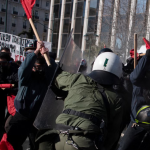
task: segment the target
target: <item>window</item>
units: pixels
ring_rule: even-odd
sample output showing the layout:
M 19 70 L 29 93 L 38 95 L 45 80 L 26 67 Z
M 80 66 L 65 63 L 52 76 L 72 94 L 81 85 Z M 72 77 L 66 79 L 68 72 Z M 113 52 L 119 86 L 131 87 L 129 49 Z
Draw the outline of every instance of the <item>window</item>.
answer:
M 27 20 L 23 21 L 23 28 L 26 29 L 26 21 Z
M 13 0 L 16 2 L 18 2 L 18 0 Z
M 59 19 L 56 19 L 51 21 L 54 21 L 54 30 L 53 28 L 54 33 L 59 33 L 59 29 L 60 21 Z
M 98 4 L 96 3 L 98 3 L 97 0 L 93 0 L 91 1 L 90 2 L 90 7 L 89 16 L 91 16 L 96 15 L 97 7 Z
M 6 11 L 5 6 L 5 4 L 2 4 L 1 9 L 2 12 L 5 12 Z
M 82 38 L 81 34 L 74 34 L 74 40 L 77 45 L 77 46 L 81 47 L 81 44 Z
M 16 7 L 13 7 L 13 14 L 18 15 L 18 12 L 16 11 Z
M 68 33 L 70 29 L 71 23 L 70 24 L 70 19 L 66 19 L 64 20 L 63 33 Z
M 44 32 L 47 32 L 47 25 L 44 25 Z
M 49 17 L 48 13 L 45 13 L 45 21 L 49 21 Z
M 46 1 L 46 7 L 49 7 L 49 3 L 50 5 L 49 1 Z
M 12 18 L 12 27 L 15 27 L 16 25 L 15 20 L 16 19 Z
M 88 32 L 95 32 L 95 27 L 96 21 L 96 17 L 89 17 L 88 24 Z
M 62 34 L 62 48 L 64 48 L 66 44 L 67 40 L 68 34 Z
M 53 34 L 52 45 L 53 48 L 57 48 L 58 44 L 58 34 Z
M 76 17 L 82 17 L 83 15 L 84 2 L 79 2 L 77 3 L 76 4 L 76 8 L 77 6 L 76 13 Z
M 39 19 L 38 12 L 36 9 L 34 15 L 35 13 L 35 19 Z
M 54 0 L 55 5 L 56 3 L 60 3 L 60 0 Z
M 59 18 L 59 9 L 60 5 L 54 5 L 54 10 L 55 18 Z
M 36 7 L 39 7 L 39 0 L 36 0 Z
M 64 16 L 66 17 L 70 17 L 71 15 L 71 3 L 67 4 L 66 3 L 65 14 Z
M 3 25 L 4 25 L 4 22 L 2 17 L 0 17 L 0 24 Z
M 75 33 L 81 33 L 82 25 L 82 18 L 76 18 L 75 25 Z
M 35 16 L 38 16 L 38 12 L 39 11 L 35 10 Z

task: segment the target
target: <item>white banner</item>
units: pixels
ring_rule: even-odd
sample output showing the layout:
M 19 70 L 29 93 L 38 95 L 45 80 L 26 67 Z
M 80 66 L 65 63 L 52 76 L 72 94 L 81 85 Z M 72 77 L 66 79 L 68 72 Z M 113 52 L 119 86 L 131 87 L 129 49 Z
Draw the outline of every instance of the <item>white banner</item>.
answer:
M 24 52 L 25 45 L 30 42 L 31 42 L 35 41 L 32 39 L 22 38 L 18 36 L 2 32 L 0 32 L 0 50 L 2 47 L 6 47 L 10 48 L 10 52 L 12 53 L 12 58 L 15 60 L 13 61 L 21 60 L 19 61 L 24 61 L 25 57 Z M 51 50 L 51 43 L 49 42 L 44 42 L 45 44 L 45 48 L 46 46 L 49 50 L 50 52 Z

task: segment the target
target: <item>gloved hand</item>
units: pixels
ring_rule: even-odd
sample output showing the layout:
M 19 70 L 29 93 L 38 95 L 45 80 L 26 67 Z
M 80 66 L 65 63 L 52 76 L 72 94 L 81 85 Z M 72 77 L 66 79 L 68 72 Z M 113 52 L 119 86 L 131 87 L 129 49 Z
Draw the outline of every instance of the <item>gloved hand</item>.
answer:
M 147 57 L 150 57 L 150 49 L 147 49 L 146 54 Z

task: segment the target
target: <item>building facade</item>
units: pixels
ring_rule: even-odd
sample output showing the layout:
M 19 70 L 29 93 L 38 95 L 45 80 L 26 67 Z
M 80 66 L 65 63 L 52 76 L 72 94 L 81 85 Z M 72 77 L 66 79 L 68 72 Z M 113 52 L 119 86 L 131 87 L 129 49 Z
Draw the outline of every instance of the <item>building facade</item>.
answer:
M 130 50 L 134 48 L 133 38 L 135 33 L 139 34 L 138 35 L 138 48 L 144 43 L 141 37 L 145 37 L 150 41 L 150 0 L 36 0 L 36 3 L 33 9 L 34 21 L 35 26 L 37 29 L 40 39 L 46 41 L 52 42 L 52 51 L 57 52 L 57 58 L 60 58 L 61 54 L 64 50 L 67 39 L 72 28 L 73 30 L 73 37 L 75 42 L 81 49 L 83 53 L 84 58 L 91 62 L 95 59 L 99 50 L 105 46 L 112 49 L 113 51 L 118 53 L 124 61 L 128 56 Z M 8 0 L 8 4 L 7 31 L 8 33 L 17 35 L 23 31 L 28 31 L 30 26 L 25 14 L 25 13 L 19 0 Z M 5 32 L 6 0 L 0 0 L 0 32 Z M 25 35 L 21 35 L 21 37 L 28 37 Z
M 6 14 L 6 0 L 0 0 L 0 32 L 5 32 L 6 29 L 7 33 L 8 33 L 16 35 L 24 31 L 29 31 L 29 29 L 30 25 L 23 8 L 20 2 L 20 0 L 8 0 L 7 19 L 7 28 L 6 26 L 6 22 L 5 18 Z M 49 20 L 49 15 L 50 1 L 48 0 L 36 0 L 35 6 L 33 8 L 34 20 L 34 24 L 38 32 L 40 39 L 46 41 L 47 39 L 48 24 Z M 22 37 L 27 37 L 27 35 L 19 35 Z M 6 27 L 7 29 L 4 28 Z
M 52 42 L 52 47 L 53 51 L 57 52 L 58 59 L 61 55 L 61 54 L 65 47 L 66 42 L 70 32 L 73 28 L 73 37 L 75 42 L 81 49 L 85 53 L 85 57 L 90 57 L 87 55 L 91 55 L 91 62 L 96 55 L 97 51 L 101 49 L 105 45 L 110 48 L 114 51 L 118 53 L 123 59 L 129 55 L 129 51 L 134 47 L 133 39 L 134 33 L 138 33 L 138 48 L 143 44 L 142 37 L 146 37 L 149 41 L 150 38 L 149 33 L 150 27 L 149 23 L 150 15 L 150 5 L 149 0 L 51 0 L 50 12 L 50 16 L 49 27 L 52 30 L 48 30 L 48 35 L 47 39 Z

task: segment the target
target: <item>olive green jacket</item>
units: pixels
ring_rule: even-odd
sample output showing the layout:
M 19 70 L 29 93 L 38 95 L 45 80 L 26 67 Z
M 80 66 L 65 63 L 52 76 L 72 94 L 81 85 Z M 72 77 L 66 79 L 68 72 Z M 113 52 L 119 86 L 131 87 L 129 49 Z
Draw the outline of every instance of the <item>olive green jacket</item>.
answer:
M 120 133 L 120 127 L 122 119 L 122 101 L 120 97 L 115 93 L 112 87 L 108 86 L 103 87 L 107 96 L 109 102 L 110 112 L 110 116 L 108 121 L 107 111 L 102 97 L 98 89 L 96 82 L 91 79 L 90 77 L 82 75 L 83 74 L 72 74 L 63 71 L 63 72 L 56 77 L 56 86 L 60 89 L 66 91 L 68 91 L 68 94 L 64 102 L 64 109 L 70 109 L 84 113 L 88 114 L 93 115 L 99 119 L 103 119 L 106 123 L 107 127 L 106 144 L 104 144 L 105 148 L 109 149 L 114 146 L 118 139 L 119 141 Z M 64 124 L 69 126 L 73 126 L 81 128 L 81 129 L 90 131 L 91 130 L 96 132 L 99 131 L 99 127 L 93 124 L 90 120 L 82 118 L 77 116 L 65 114 L 62 113 L 57 117 L 56 122 L 58 124 Z

